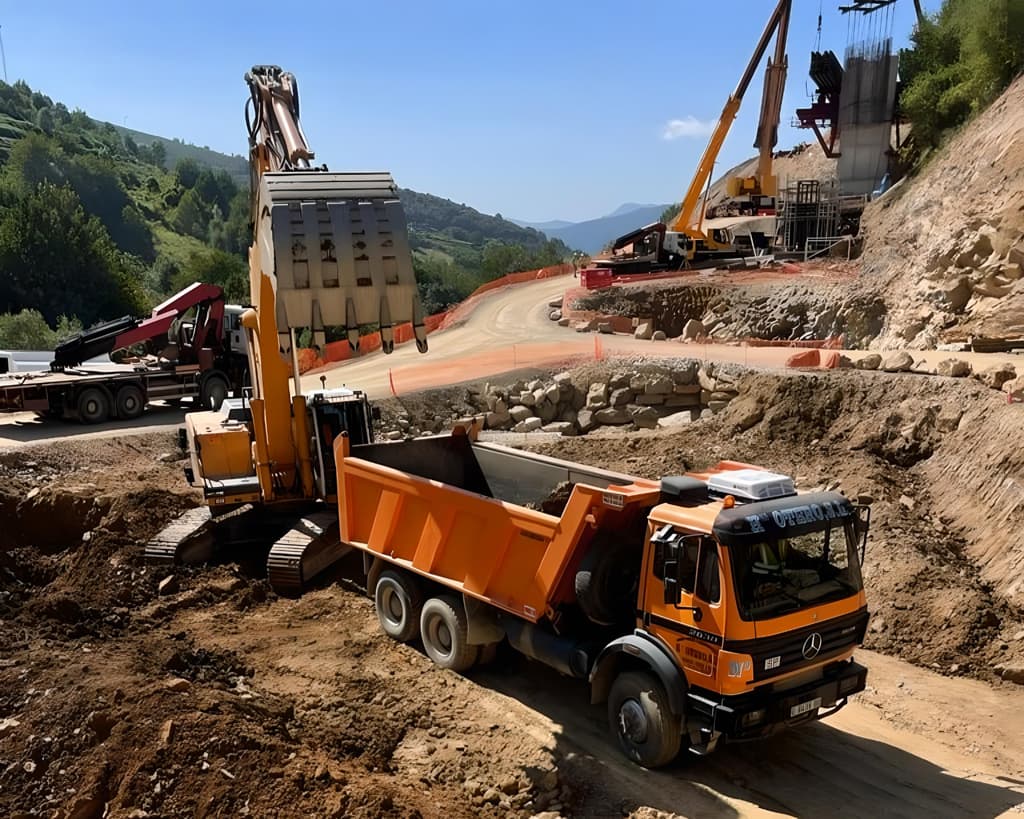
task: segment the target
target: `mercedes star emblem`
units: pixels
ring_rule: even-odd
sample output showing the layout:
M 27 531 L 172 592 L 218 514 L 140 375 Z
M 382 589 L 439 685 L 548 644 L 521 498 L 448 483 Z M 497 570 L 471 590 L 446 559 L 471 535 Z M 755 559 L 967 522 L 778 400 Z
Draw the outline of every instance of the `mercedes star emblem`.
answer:
M 804 658 L 810 660 L 817 656 L 821 649 L 822 645 L 822 638 L 820 633 L 814 632 L 809 635 L 803 643 L 802 654 Z

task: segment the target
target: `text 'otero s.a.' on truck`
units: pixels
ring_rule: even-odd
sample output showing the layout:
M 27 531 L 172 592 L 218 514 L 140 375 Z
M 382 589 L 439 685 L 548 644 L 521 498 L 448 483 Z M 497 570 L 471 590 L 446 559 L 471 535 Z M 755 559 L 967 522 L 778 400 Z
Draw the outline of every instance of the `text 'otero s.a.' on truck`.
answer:
M 796 493 L 792 479 L 744 464 L 724 461 L 708 472 L 647 480 L 477 441 L 474 428 L 457 427 L 451 435 L 400 442 L 355 445 L 344 435 L 335 440 L 341 541 L 361 549 L 382 630 L 400 642 L 420 638 L 428 655 L 437 664 L 460 672 L 488 659 L 503 640 L 525 655 L 590 683 L 592 702 L 606 702 L 610 727 L 624 754 L 646 768 L 667 764 L 684 748 L 701 755 L 712 751 L 720 739 L 752 739 L 830 715 L 865 686 L 867 670 L 852 659 L 867 630 L 868 614 L 861 573 L 869 520 L 868 511 L 835 492 Z

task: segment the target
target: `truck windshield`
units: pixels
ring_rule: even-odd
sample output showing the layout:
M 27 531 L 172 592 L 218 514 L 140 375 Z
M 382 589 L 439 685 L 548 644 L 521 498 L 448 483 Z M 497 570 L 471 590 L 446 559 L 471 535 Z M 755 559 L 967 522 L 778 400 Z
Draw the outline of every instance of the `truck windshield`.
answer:
M 857 539 L 853 522 L 785 538 L 773 539 L 729 547 L 741 617 L 748 620 L 764 620 L 828 601 L 841 599 L 858 593 L 863 588 L 857 552 Z

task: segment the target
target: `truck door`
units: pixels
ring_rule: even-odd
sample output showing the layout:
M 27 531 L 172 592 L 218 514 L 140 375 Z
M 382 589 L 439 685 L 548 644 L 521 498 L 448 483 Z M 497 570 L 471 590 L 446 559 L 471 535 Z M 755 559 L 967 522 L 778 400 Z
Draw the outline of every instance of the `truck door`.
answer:
M 649 573 L 645 587 L 643 620 L 648 630 L 657 636 L 676 653 L 679 662 L 692 682 L 700 684 L 702 677 L 708 685 L 715 679 L 718 653 L 723 643 L 725 608 L 722 604 L 723 589 L 717 543 L 709 536 L 664 526 L 652 536 L 649 554 Z

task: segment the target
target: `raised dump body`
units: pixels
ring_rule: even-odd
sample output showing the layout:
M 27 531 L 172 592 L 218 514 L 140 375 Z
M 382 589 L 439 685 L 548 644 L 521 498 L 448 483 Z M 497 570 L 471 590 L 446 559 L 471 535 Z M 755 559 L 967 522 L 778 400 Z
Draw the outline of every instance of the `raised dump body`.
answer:
M 599 530 L 624 533 L 641 511 L 657 503 L 661 495 L 659 483 L 472 440 L 465 434 L 408 441 L 355 447 L 339 467 L 339 500 L 342 541 L 388 557 L 398 564 L 444 580 L 452 587 L 535 623 L 561 600 L 572 599 L 572 584 L 560 583 Z M 559 495 L 568 495 L 558 515 L 535 509 L 549 500 L 561 506 Z M 643 536 L 633 540 L 639 556 Z
M 608 702 L 609 723 L 623 753 L 647 768 L 665 764 L 684 747 L 698 754 L 712 751 L 720 738 L 749 739 L 828 715 L 865 687 L 867 670 L 852 660 L 869 622 L 860 569 L 867 532 L 867 517 L 838 493 L 797 494 L 790 478 L 743 464 L 724 461 L 708 472 L 649 480 L 478 442 L 459 427 L 451 436 L 352 447 L 345 436 L 334 441 L 341 539 L 364 552 L 367 581 L 383 631 L 398 641 L 419 640 L 437 665 L 460 672 L 488 659 L 503 640 L 525 655 L 590 683 L 592 702 Z

